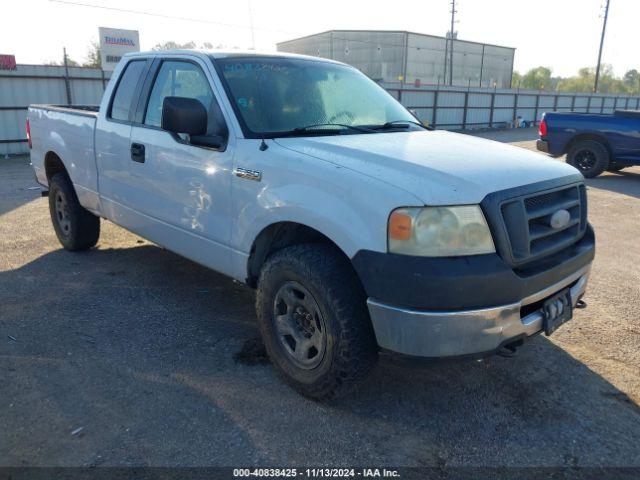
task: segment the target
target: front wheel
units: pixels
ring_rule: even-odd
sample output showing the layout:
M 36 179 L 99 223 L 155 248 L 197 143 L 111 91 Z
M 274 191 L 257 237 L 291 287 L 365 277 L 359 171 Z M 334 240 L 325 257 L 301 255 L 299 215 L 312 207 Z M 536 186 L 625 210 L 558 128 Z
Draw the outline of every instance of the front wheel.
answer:
M 268 353 L 275 367 L 288 384 L 304 395 L 318 400 L 328 400 L 345 393 L 367 375 L 377 360 L 377 345 L 366 306 L 366 296 L 355 274 L 345 258 L 331 246 L 319 244 L 303 244 L 282 249 L 267 259 L 260 276 L 256 301 L 257 314 L 263 339 Z
M 609 153 L 606 147 L 600 142 L 592 140 L 584 140 L 578 142 L 572 146 L 567 154 L 567 162 L 576 168 L 587 178 L 593 178 L 599 175 L 609 167 Z
M 81 206 L 69 177 L 64 173 L 56 173 L 49 182 L 49 205 L 51 218 L 57 238 L 65 249 L 72 251 L 86 250 L 96 245 L 100 232 L 100 219 Z

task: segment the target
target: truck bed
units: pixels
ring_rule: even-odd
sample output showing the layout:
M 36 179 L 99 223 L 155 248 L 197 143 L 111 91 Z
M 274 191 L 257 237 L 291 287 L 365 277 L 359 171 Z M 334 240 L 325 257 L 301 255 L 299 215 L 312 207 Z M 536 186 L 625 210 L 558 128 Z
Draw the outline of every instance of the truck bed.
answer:
M 48 156 L 55 155 L 68 160 L 67 167 L 68 173 L 74 184 L 80 203 L 91 210 L 96 210 L 98 202 L 97 174 L 94 141 L 94 134 L 99 110 L 99 106 L 77 105 L 66 106 L 58 105 L 30 105 L 28 112 L 28 118 L 30 126 L 32 142 L 31 160 L 35 171 L 38 182 L 47 187 L 49 179 L 45 167 L 45 161 Z

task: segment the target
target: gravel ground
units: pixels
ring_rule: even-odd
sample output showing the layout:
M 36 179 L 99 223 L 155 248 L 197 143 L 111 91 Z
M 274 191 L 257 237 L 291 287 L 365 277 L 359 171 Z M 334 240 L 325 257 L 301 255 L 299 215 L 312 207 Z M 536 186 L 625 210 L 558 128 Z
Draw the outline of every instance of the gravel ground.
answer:
M 104 221 L 99 247 L 89 252 L 71 253 L 61 250 L 50 225 L 46 199 L 39 197 L 26 157 L 0 161 L 0 466 L 235 466 L 256 465 L 531 466 L 640 466 L 640 247 L 640 167 L 589 181 L 590 217 L 598 236 L 598 250 L 586 299 L 589 306 L 550 338 L 538 336 L 512 359 L 494 357 L 484 361 L 424 363 L 409 362 L 385 354 L 369 380 L 350 396 L 327 406 L 304 399 L 282 384 L 255 346 L 257 333 L 252 291 Z M 531 131 L 482 134 L 532 149 Z

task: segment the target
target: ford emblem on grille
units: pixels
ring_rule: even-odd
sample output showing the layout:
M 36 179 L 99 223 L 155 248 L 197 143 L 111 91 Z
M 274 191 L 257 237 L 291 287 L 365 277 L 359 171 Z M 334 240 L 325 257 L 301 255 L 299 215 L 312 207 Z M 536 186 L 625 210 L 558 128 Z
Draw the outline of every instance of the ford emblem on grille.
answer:
M 565 209 L 561 209 L 553 213 L 550 218 L 550 226 L 554 229 L 560 229 L 565 227 L 569 222 L 571 218 L 570 212 Z

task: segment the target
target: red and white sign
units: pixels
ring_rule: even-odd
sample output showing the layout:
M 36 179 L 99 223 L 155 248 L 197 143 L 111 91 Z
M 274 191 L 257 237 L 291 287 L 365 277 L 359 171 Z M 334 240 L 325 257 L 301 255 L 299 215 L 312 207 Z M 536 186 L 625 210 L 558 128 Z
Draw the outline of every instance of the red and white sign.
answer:
M 99 27 L 101 61 L 102 69 L 106 71 L 113 71 L 124 54 L 131 52 L 136 52 L 140 51 L 139 40 L 139 35 L 138 31 Z
M 0 54 L 0 70 L 16 70 L 17 66 L 15 56 L 13 55 L 8 55 Z

